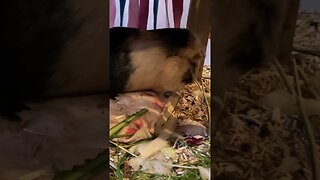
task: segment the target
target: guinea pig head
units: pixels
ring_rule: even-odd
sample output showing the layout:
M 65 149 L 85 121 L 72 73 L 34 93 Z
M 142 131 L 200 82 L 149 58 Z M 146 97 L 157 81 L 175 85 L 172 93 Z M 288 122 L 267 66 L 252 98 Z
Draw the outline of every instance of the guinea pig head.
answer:
M 187 45 L 179 50 L 178 53 L 172 56 L 168 56 L 164 59 L 164 63 L 162 68 L 160 69 L 158 77 L 160 77 L 156 85 L 157 93 L 163 95 L 166 97 L 172 93 L 183 89 L 186 85 L 191 83 L 195 81 L 199 75 L 199 69 L 201 64 L 204 60 L 204 49 L 201 44 L 199 39 L 195 36 L 190 33 L 189 41 Z

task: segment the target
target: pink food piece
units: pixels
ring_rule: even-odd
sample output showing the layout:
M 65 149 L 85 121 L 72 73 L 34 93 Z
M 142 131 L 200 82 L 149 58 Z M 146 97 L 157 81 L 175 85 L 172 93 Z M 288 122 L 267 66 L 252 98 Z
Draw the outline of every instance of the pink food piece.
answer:
M 161 108 L 164 108 L 165 107 L 165 103 L 161 101 L 160 100 L 160 99 L 153 97 L 153 102 L 158 106 Z
M 140 118 L 135 120 L 130 124 L 130 125 L 124 128 L 125 130 L 124 129 L 124 134 L 128 135 L 132 135 L 134 134 L 140 129 L 144 127 L 146 127 L 146 123 L 145 123 L 144 119 Z
M 121 94 L 114 100 L 110 100 L 110 127 L 114 126 L 123 120 L 129 115 L 133 114 L 139 111 L 143 108 L 147 108 L 148 112 L 144 115 L 123 128 L 119 134 L 125 135 L 129 135 L 132 137 L 123 137 L 116 140 L 123 142 L 130 142 L 141 140 L 140 137 L 148 137 L 154 133 L 155 126 L 156 122 L 159 118 L 166 104 L 158 98 L 154 92 L 131 92 L 129 93 Z M 124 115 L 123 118 L 114 118 L 121 115 Z M 138 131 L 139 135 L 135 136 Z
M 131 135 L 136 133 L 137 131 L 137 129 L 135 128 L 127 128 L 125 134 Z
M 142 118 L 138 119 L 137 118 L 134 122 L 133 120 L 133 124 L 139 129 L 145 126 L 145 124 L 144 119 L 140 119 Z

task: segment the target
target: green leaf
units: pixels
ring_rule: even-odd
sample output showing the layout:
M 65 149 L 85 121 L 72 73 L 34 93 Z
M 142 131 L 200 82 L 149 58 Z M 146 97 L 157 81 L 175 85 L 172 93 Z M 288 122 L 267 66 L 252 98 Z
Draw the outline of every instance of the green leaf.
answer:
M 130 123 L 134 120 L 140 117 L 149 111 L 147 110 L 149 109 L 144 108 L 143 109 L 136 113 L 127 117 L 127 118 L 119 123 L 115 126 L 110 129 L 109 134 L 109 139 L 111 140 L 117 136 L 117 135 L 122 129 L 124 127 Z

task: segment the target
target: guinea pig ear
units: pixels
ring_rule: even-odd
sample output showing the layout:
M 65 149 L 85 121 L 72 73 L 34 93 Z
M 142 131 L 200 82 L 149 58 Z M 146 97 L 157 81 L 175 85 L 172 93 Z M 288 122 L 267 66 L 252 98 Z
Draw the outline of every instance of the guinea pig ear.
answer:
M 194 76 L 198 76 L 199 71 L 198 73 L 198 71 L 200 67 L 200 65 L 204 60 L 204 51 L 202 51 L 200 52 L 192 57 L 193 58 L 189 59 L 189 63 L 191 67 L 191 70 L 194 75 Z
M 205 57 L 204 52 L 205 51 L 201 50 L 202 51 L 196 54 L 192 57 L 188 60 L 190 61 L 188 62 L 193 63 L 199 64 L 202 60 L 203 61 Z

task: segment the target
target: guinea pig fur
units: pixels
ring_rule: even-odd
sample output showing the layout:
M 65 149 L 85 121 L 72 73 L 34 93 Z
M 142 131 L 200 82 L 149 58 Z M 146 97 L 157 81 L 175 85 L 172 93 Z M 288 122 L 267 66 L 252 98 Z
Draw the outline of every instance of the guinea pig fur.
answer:
M 173 28 L 169 28 L 143 31 L 133 28 L 114 27 L 110 29 L 110 87 L 112 96 L 122 92 L 152 90 L 162 97 L 166 97 L 170 93 L 179 91 L 197 78 L 201 61 L 204 59 L 204 50 L 198 38 L 187 29 Z

